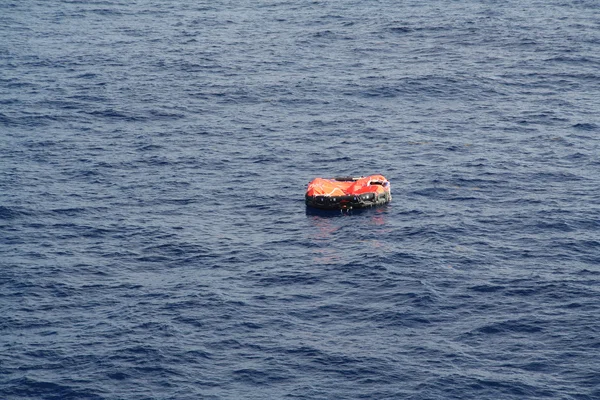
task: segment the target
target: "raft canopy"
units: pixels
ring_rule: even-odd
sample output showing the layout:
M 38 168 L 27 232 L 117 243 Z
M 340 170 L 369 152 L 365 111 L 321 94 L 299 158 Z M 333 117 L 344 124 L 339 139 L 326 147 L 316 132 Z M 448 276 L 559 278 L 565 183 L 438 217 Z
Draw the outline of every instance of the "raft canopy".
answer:
M 309 183 L 305 197 L 307 206 L 310 206 L 323 209 L 345 209 L 370 207 L 387 203 L 391 200 L 390 184 L 384 176 L 380 175 L 373 175 L 364 177 L 346 177 L 324 178 L 315 178 Z

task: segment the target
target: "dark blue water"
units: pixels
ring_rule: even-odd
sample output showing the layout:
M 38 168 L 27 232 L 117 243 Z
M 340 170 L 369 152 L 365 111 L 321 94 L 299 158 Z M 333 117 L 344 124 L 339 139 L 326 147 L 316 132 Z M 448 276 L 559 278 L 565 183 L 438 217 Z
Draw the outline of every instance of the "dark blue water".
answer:
M 591 0 L 339 1 L 168 1 L 148 0 L 60 1 L 0 1 L 0 399 L 599 399 L 600 387 L 600 4 Z M 313 177 L 381 173 L 392 182 L 393 202 L 386 207 L 343 215 L 306 213 L 303 196 L 307 184 Z

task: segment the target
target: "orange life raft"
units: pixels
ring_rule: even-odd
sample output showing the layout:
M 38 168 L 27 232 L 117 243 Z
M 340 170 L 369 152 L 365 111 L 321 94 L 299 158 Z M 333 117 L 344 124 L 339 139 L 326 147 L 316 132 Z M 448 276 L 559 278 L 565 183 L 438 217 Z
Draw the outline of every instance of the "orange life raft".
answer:
M 365 177 L 347 177 L 325 178 L 316 178 L 309 183 L 305 197 L 306 205 L 312 207 L 329 210 L 360 208 L 371 207 L 388 203 L 391 201 L 390 183 L 381 175 L 372 175 Z

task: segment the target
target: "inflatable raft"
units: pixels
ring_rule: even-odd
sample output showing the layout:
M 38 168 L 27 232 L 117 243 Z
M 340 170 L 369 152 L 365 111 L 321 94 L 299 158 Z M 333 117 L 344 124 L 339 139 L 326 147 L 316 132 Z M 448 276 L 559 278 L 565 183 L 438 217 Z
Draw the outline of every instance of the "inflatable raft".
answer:
M 381 175 L 372 175 L 365 177 L 348 177 L 326 178 L 316 178 L 309 183 L 305 197 L 307 206 L 326 210 L 347 210 L 355 208 L 364 208 L 376 206 L 391 202 L 390 183 Z

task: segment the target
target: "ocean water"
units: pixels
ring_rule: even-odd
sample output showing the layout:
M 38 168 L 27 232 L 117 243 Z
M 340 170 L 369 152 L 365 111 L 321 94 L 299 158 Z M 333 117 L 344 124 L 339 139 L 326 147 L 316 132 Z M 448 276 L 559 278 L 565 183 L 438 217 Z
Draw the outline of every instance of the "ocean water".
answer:
M 600 3 L 590 0 L 451 1 L 333 0 L 312 1 L 2 0 L 0 8 L 0 399 L 600 399 Z M 342 214 L 309 212 L 303 202 L 307 183 L 316 176 L 363 175 L 381 173 L 392 182 L 393 203 L 380 208 Z

